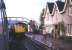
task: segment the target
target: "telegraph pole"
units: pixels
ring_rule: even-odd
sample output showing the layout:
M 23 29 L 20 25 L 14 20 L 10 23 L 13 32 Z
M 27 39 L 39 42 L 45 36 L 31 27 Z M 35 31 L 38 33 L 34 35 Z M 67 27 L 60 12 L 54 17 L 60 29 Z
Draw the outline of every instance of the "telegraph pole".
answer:
M 3 31 L 2 32 L 3 44 L 3 49 L 1 50 L 8 50 L 8 24 L 7 17 L 5 9 L 6 9 L 5 4 L 3 0 L 0 0 L 0 9 L 1 13 L 2 25 Z

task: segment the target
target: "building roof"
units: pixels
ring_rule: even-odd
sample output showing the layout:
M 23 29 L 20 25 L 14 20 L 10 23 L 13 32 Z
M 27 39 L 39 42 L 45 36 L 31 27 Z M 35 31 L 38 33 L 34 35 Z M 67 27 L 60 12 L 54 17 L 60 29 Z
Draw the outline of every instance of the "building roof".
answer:
M 63 11 L 65 4 L 65 2 L 60 1 L 56 1 L 59 11 Z
M 54 7 L 54 3 L 47 2 L 47 5 L 49 9 L 50 15 L 52 12 Z

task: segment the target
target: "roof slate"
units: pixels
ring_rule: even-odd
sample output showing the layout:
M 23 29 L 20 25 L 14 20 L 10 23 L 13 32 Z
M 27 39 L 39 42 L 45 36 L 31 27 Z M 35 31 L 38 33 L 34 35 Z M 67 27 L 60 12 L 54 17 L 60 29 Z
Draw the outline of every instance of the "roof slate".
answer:
M 50 15 L 52 12 L 54 7 L 54 3 L 47 2 L 47 4 L 49 9 Z
M 63 11 L 65 3 L 61 1 L 56 1 L 59 11 Z

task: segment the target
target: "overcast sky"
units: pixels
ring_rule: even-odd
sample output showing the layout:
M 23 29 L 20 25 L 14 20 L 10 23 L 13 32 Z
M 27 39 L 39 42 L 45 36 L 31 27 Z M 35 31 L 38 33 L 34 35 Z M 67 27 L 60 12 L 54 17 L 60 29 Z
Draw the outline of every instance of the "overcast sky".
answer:
M 8 17 L 24 17 L 29 19 L 33 19 L 34 20 L 39 21 L 39 18 L 41 10 L 46 6 L 46 2 L 53 2 L 57 0 L 4 0 L 4 1 L 6 5 L 6 12 Z

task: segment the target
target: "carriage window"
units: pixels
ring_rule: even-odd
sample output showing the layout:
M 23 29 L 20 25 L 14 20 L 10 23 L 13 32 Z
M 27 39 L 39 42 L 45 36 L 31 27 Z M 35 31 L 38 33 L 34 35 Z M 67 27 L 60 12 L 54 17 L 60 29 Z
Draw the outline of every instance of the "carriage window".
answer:
M 1 35 L 3 30 L 2 23 L 3 18 L 1 18 L 1 9 L 0 12 L 0 33 Z

